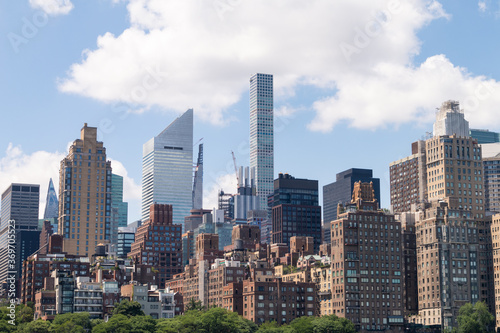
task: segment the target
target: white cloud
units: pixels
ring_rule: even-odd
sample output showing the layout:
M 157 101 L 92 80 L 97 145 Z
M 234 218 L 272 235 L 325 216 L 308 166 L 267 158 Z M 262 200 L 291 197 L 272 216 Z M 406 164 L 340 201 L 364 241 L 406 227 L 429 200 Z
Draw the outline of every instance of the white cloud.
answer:
M 317 113 L 316 117 L 309 126 L 312 130 L 328 132 L 341 121 L 347 121 L 350 126 L 358 128 L 377 128 L 411 122 L 432 122 L 435 116 L 435 108 L 440 106 L 443 101 L 450 99 L 461 101 L 461 108 L 465 109 L 466 115 L 472 126 L 489 126 L 500 123 L 492 110 L 496 110 L 500 102 L 500 83 L 482 76 L 474 76 L 465 69 L 455 66 L 443 55 L 437 55 L 429 58 L 418 67 L 413 67 L 394 64 L 380 64 L 374 68 L 372 72 L 361 78 L 355 74 L 343 76 L 339 83 L 339 89 L 335 96 L 316 102 L 313 107 Z
M 487 9 L 487 5 L 485 1 L 479 1 L 478 4 L 478 8 L 480 12 L 485 12 Z
M 133 178 L 129 177 L 126 169 L 121 162 L 108 158 L 111 162 L 112 169 L 112 173 L 123 177 L 123 183 L 124 201 L 131 202 L 135 201 L 140 203 L 141 199 L 141 185 L 137 184 Z
M 24 153 L 21 146 L 14 146 L 11 142 L 7 148 L 4 156 L 0 161 L 0 195 L 12 183 L 28 183 L 40 185 L 40 205 L 39 214 L 42 218 L 45 209 L 47 190 L 50 178 L 52 178 L 56 192 L 59 196 L 59 173 L 60 163 L 67 153 L 41 151 L 37 151 L 30 154 Z M 113 173 L 120 175 L 124 178 L 124 201 L 129 201 L 129 211 L 133 209 L 140 212 L 141 187 L 129 176 L 127 171 L 121 162 L 112 159 L 112 165 Z
M 60 161 L 64 158 L 65 154 L 57 152 L 53 153 L 44 151 L 38 151 L 31 154 L 25 154 L 20 146 L 14 146 L 11 142 L 7 148 L 4 156 L 0 161 L 0 188 L 1 194 L 12 183 L 28 183 L 40 185 L 40 207 L 39 214 L 42 218 L 45 207 L 47 191 L 50 177 L 52 177 L 56 191 L 59 192 L 58 184 L 59 182 L 59 171 Z
M 475 76 L 456 66 L 443 56 L 430 57 L 422 64 L 413 64 L 414 56 L 419 53 L 421 42 L 416 33 L 435 19 L 452 19 L 438 1 L 416 0 L 403 1 L 399 0 L 308 1 L 296 0 L 220 0 L 210 1 L 188 0 L 127 0 L 131 26 L 118 36 L 108 33 L 98 38 L 96 50 L 85 50 L 82 62 L 71 65 L 66 78 L 61 79 L 59 89 L 65 92 L 79 94 L 110 103 L 119 101 L 129 103 L 132 109 L 146 111 L 153 105 L 180 112 L 192 106 L 199 117 L 216 124 L 224 124 L 232 117 L 227 114 L 230 106 L 237 102 L 248 88 L 248 78 L 254 71 L 275 74 L 275 95 L 280 98 L 293 95 L 298 88 L 308 85 L 332 91 L 330 97 L 315 103 L 316 116 L 309 126 L 311 130 L 328 131 L 341 120 L 347 121 L 351 126 L 371 128 L 417 120 L 429 121 L 429 113 L 445 99 L 473 96 L 477 84 L 487 83 L 498 84 L 480 76 Z M 495 98 L 491 97 L 486 101 L 482 101 L 481 107 L 491 107 Z M 294 110 L 285 108 L 276 111 L 286 113 Z M 452 87 L 451 77 L 458 79 Z M 435 82 L 443 82 L 443 87 Z
M 226 193 L 236 194 L 237 183 L 236 178 L 234 171 L 231 173 L 223 173 L 217 176 L 212 182 L 208 184 L 208 190 L 204 190 L 204 200 L 203 205 L 205 209 L 212 209 L 218 207 L 218 192 L 222 189 Z
M 34 8 L 43 10 L 47 14 L 55 16 L 60 15 L 65 15 L 69 13 L 74 7 L 71 0 L 29 0 L 30 5 Z

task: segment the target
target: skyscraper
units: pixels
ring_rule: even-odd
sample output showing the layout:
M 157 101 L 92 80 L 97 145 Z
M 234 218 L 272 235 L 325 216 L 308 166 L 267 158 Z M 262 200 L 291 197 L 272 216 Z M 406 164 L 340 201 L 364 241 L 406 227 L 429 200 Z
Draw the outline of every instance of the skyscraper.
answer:
M 372 182 L 375 193 L 375 197 L 380 206 L 380 178 L 373 178 L 373 173 L 371 169 L 352 168 L 337 174 L 335 182 L 323 186 L 323 211 L 324 223 L 329 223 L 332 221 L 337 219 L 337 207 L 339 203 L 344 205 L 351 202 L 352 192 L 354 188 L 354 183 L 358 181 L 365 182 Z
M 86 122 L 81 130 L 81 138 L 74 141 L 70 147 L 68 155 L 61 161 L 59 187 L 59 210 L 58 233 L 64 236 L 64 251 L 70 254 L 90 256 L 94 254 L 96 245 L 109 242 L 111 234 L 111 187 L 112 175 L 111 162 L 106 160 L 106 149 L 101 141 L 97 141 L 97 127 L 88 127 Z
M 199 149 L 197 161 L 195 169 L 194 179 L 193 183 L 192 202 L 193 200 L 192 207 L 193 210 L 198 210 L 203 209 L 203 144 L 199 144 Z
M 260 207 L 264 208 L 267 207 L 267 196 L 273 193 L 274 167 L 273 104 L 273 76 L 268 74 L 264 74 L 256 73 L 250 79 L 250 168 L 255 169 L 255 175 L 257 195 L 260 197 Z
M 288 245 L 292 236 L 308 236 L 314 238 L 314 249 L 316 253 L 319 249 L 321 241 L 321 208 L 318 202 L 318 180 L 297 179 L 287 174 L 280 174 L 278 178 L 274 182 L 274 193 L 270 200 L 272 207 L 272 243 L 284 243 Z
M 494 301 L 493 291 L 493 280 L 490 223 L 485 215 L 485 195 L 482 150 L 476 139 L 468 137 L 468 124 L 458 106 L 458 102 L 444 102 L 436 121 L 434 137 L 417 143 L 418 147 L 409 158 L 398 161 L 391 164 L 391 203 L 395 210 L 401 212 L 410 208 L 416 209 L 415 230 L 417 269 L 418 305 L 418 316 L 414 317 L 417 324 L 440 326 L 444 328 L 455 326 L 460 306 L 469 302 L 486 301 L 491 309 Z M 406 236 L 410 236 L 411 230 L 406 230 Z M 443 130 L 448 134 L 438 134 Z
M 10 185 L 3 193 L 1 197 L 1 213 L 0 236 L 0 281 L 5 281 L 8 271 L 15 271 L 18 279 L 21 277 L 22 262 L 30 255 L 38 249 L 39 243 L 38 219 L 39 209 L 39 185 L 29 184 L 20 184 L 16 183 Z M 14 269 L 8 265 L 8 250 L 13 248 L 8 246 L 12 244 L 15 248 L 15 265 Z M 15 234 L 14 243 L 10 242 L 8 236 L 14 228 Z
M 433 126 L 433 136 L 454 135 L 462 137 L 469 137 L 469 122 L 464 118 L 464 114 L 463 110 L 460 110 L 458 101 L 450 101 L 443 102 L 441 107 L 436 115 L 436 120 Z
M 174 121 L 158 135 L 151 139 L 143 145 L 142 190 L 142 222 L 149 220 L 150 207 L 153 203 L 173 205 L 173 223 L 184 226 L 184 217 L 189 216 L 193 201 L 192 191 L 193 177 L 193 110 L 189 109 Z
M 53 183 L 52 178 L 50 178 L 49 185 L 47 193 L 46 204 L 44 214 L 44 219 L 56 219 L 58 218 L 58 214 L 59 204 L 56 192 Z
M 128 202 L 123 202 L 123 177 L 112 173 L 111 184 L 111 205 L 112 209 L 116 208 L 118 213 L 117 216 L 117 227 L 127 227 L 128 215 Z
M 161 288 L 165 288 L 165 282 L 173 277 L 174 275 L 182 272 L 182 248 L 181 225 L 172 223 L 172 205 L 162 204 L 152 204 L 150 207 L 150 218 L 141 225 L 137 230 L 135 234 L 135 240 L 132 244 L 130 253 L 128 254 L 136 263 L 151 265 L 157 269 L 159 280 L 157 284 Z

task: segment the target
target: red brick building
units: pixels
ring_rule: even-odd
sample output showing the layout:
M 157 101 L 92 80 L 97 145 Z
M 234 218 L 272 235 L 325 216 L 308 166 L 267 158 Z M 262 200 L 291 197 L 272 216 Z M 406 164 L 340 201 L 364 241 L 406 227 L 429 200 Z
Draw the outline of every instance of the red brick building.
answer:
M 132 245 L 129 255 L 137 264 L 152 265 L 154 269 L 158 271 L 158 279 L 157 283 L 160 288 L 165 288 L 166 281 L 172 279 L 174 275 L 182 272 L 182 239 L 181 235 L 182 229 L 181 225 L 172 224 L 172 206 L 164 204 L 153 204 L 150 208 L 150 218 L 138 228 L 135 237 L 135 241 Z

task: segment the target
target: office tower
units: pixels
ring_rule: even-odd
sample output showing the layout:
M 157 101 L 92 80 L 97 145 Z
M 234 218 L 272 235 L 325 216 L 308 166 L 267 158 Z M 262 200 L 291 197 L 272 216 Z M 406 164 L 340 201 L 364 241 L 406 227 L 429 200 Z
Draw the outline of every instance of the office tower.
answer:
M 116 208 L 118 213 L 117 218 L 117 227 L 127 227 L 128 217 L 128 203 L 123 201 L 123 177 L 112 173 L 111 180 L 111 205 L 112 209 Z
M 436 138 L 438 136 L 449 135 L 455 135 L 459 137 L 469 137 L 469 122 L 464 118 L 464 114 L 463 110 L 460 110 L 458 101 L 450 101 L 443 102 L 441 107 L 436 115 L 436 120 L 433 126 L 433 134 Z
M 22 264 L 25 259 L 39 248 L 38 213 L 39 215 L 39 185 L 13 183 L 3 193 L 1 199 L 0 249 L 0 281 L 5 281 L 8 276 L 12 276 L 11 272 L 15 272 L 16 279 L 21 279 Z M 13 268 L 8 256 L 8 252 L 13 249 L 15 250 L 15 263 Z M 21 292 L 18 287 L 17 293 Z M 15 230 L 14 234 L 11 230 Z M 15 235 L 14 239 L 11 235 Z
M 237 194 L 233 196 L 234 208 L 234 221 L 237 223 L 247 223 L 247 215 L 248 211 L 253 210 L 260 210 L 260 198 L 256 195 L 255 178 L 255 174 L 254 169 L 250 170 L 247 166 L 244 170 L 241 166 L 239 172 L 237 190 Z
M 58 233 L 64 236 L 64 251 L 70 254 L 90 256 L 95 253 L 95 247 L 101 243 L 108 243 L 111 236 L 111 187 L 112 175 L 111 162 L 106 160 L 106 149 L 101 141 L 97 141 L 97 127 L 88 127 L 86 122 L 81 130 L 81 137 L 73 142 L 69 149 L 69 153 L 61 162 L 60 167 L 59 190 L 59 210 Z
M 339 203 L 343 205 L 351 202 L 351 197 L 355 182 L 359 181 L 364 182 L 373 182 L 374 189 L 376 198 L 380 205 L 380 182 L 379 178 L 374 178 L 373 173 L 371 169 L 366 169 L 352 168 L 339 173 L 336 176 L 336 181 L 327 185 L 323 186 L 323 213 L 324 223 L 328 224 L 337 218 L 337 207 Z
M 484 144 L 499 143 L 500 141 L 500 133 L 496 132 L 492 132 L 486 129 L 470 129 L 469 134 L 470 137 L 477 139 L 478 143 L 480 144 Z
M 318 180 L 297 179 L 287 174 L 280 173 L 278 178 L 274 182 L 274 193 L 270 201 L 272 209 L 272 243 L 284 243 L 289 245 L 290 237 L 295 236 L 309 236 L 314 238 L 314 248 L 316 253 L 319 249 L 321 241 L 321 208 L 318 203 Z
M 58 201 L 56 192 L 53 183 L 52 178 L 50 178 L 48 190 L 47 192 L 46 203 L 44 214 L 44 219 L 57 219 L 58 217 L 59 202 Z
M 199 149 L 197 161 L 195 169 L 193 185 L 192 198 L 192 209 L 196 210 L 203 209 L 203 144 L 199 144 Z
M 332 285 L 331 292 L 333 313 L 346 318 L 353 322 L 358 332 L 365 332 L 373 330 L 387 330 L 394 332 L 403 329 L 404 319 L 404 306 L 403 291 L 404 287 L 403 262 L 403 254 L 401 246 L 401 224 L 395 220 L 394 216 L 378 209 L 378 203 L 375 197 L 372 184 L 357 182 L 354 187 L 351 203 L 345 206 L 339 206 L 339 215 L 337 220 L 331 222 L 332 257 Z
M 274 146 L 273 113 L 273 76 L 268 74 L 262 74 L 258 73 L 251 76 L 250 81 L 250 167 L 255 170 L 256 193 L 260 198 L 260 207 L 264 208 L 268 205 L 267 201 L 268 195 L 273 194 L 274 164 Z
M 129 255 L 136 263 L 151 265 L 157 269 L 159 281 L 156 282 L 160 288 L 165 288 L 165 282 L 169 280 L 176 274 L 182 272 L 182 225 L 173 223 L 173 209 L 172 205 L 160 204 L 152 204 L 150 208 L 149 220 L 144 222 L 137 230 L 135 236 L 135 240 L 131 247 Z
M 149 220 L 150 207 L 153 203 L 173 205 L 173 223 L 184 227 L 184 217 L 189 215 L 192 204 L 193 166 L 193 110 L 189 109 L 174 121 L 158 135 L 146 142 L 143 146 L 142 189 L 142 222 Z
M 426 167 L 426 156 L 425 141 L 420 140 L 412 144 L 412 155 L 390 163 L 390 187 L 391 209 L 394 213 L 407 212 L 417 209 L 417 205 L 421 205 L 427 200 L 427 189 L 426 184 L 427 180 Z
M 128 254 L 131 250 L 132 245 L 135 240 L 135 234 L 137 229 L 133 227 L 119 227 L 117 237 L 117 247 L 116 251 L 119 258 L 127 258 Z

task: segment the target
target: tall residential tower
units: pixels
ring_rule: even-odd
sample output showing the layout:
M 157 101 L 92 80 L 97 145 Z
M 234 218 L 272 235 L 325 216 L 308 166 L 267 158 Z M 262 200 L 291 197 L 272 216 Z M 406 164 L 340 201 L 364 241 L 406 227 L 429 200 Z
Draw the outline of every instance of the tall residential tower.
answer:
M 70 147 L 68 155 L 61 161 L 60 168 L 59 191 L 59 208 L 58 233 L 64 236 L 64 251 L 70 254 L 90 256 L 95 253 L 95 248 L 99 243 L 108 243 L 111 235 L 111 162 L 106 160 L 106 150 L 102 142 L 97 141 L 97 127 L 88 127 L 86 122 L 81 130 L 81 138 L 74 141 Z
M 173 223 L 184 226 L 184 217 L 189 216 L 193 201 L 192 191 L 193 177 L 193 110 L 189 109 L 182 115 L 175 120 L 159 134 L 151 139 L 143 145 L 142 190 L 142 222 L 149 221 L 150 208 L 153 203 L 173 205 Z
M 260 198 L 260 206 L 263 210 L 267 205 L 267 196 L 273 193 L 274 167 L 273 111 L 273 76 L 268 74 L 264 74 L 256 73 L 250 79 L 250 168 L 255 170 L 255 175 L 257 194 Z

